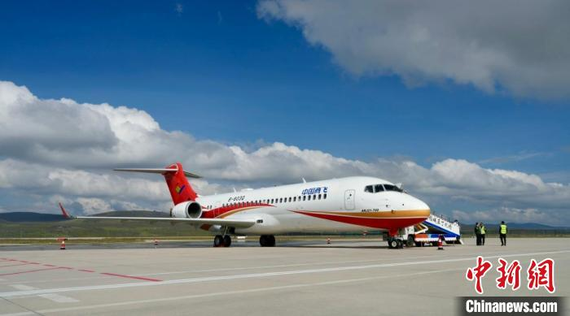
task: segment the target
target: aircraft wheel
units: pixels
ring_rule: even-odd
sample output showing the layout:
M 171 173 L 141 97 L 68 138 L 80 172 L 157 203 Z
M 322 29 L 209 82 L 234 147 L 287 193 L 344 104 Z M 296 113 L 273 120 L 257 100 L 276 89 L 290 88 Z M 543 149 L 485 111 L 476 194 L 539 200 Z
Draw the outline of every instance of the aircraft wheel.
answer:
M 266 247 L 267 245 L 267 236 L 265 235 L 261 235 L 259 241 L 261 247 Z
M 216 235 L 214 239 L 214 247 L 220 247 L 224 245 L 224 238 L 220 235 Z
M 403 241 L 398 239 L 396 242 L 397 244 L 397 248 L 399 249 L 403 249 L 404 244 Z
M 398 248 L 398 240 L 394 238 L 390 238 L 392 239 L 388 240 L 388 245 L 390 249 Z
M 274 235 L 269 235 L 267 236 L 268 242 L 268 246 L 270 247 L 274 247 L 276 243 L 276 241 Z
M 274 247 L 276 242 L 275 239 L 276 238 L 272 235 L 261 235 L 260 238 L 260 245 L 263 247 Z
M 226 247 L 230 247 L 231 243 L 232 243 L 232 239 L 231 239 L 230 235 L 227 235 L 223 236 L 223 246 Z

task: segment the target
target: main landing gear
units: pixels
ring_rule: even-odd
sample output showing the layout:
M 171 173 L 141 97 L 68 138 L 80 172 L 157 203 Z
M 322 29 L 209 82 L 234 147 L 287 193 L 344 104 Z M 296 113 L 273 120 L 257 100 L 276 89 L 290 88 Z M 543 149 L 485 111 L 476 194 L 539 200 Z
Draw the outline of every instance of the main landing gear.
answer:
M 214 247 L 230 247 L 232 241 L 230 235 L 216 235 L 214 239 Z
M 274 247 L 276 242 L 275 239 L 274 235 L 261 235 L 259 240 L 261 247 Z

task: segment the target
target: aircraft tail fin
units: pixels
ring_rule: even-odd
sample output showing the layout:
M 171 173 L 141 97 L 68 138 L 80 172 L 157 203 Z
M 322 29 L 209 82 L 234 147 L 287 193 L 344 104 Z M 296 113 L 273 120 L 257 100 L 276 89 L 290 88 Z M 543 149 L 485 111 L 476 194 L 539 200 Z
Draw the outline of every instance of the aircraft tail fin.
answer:
M 198 195 L 189 183 L 186 177 L 195 178 L 202 178 L 198 175 L 184 171 L 181 163 L 177 162 L 168 166 L 165 168 L 116 168 L 115 171 L 130 172 L 152 173 L 161 174 L 164 176 L 173 201 L 175 205 L 176 205 L 182 202 L 197 200 Z

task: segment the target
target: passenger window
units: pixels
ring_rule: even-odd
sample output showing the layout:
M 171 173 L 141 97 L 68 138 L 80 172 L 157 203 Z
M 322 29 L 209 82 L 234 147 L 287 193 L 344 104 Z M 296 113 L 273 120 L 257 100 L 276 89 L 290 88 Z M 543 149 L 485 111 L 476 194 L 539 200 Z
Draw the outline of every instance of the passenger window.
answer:
M 283 198 L 280 198 L 279 201 L 279 203 L 282 203 L 283 202 Z
M 313 195 L 313 200 L 316 200 L 316 195 Z
M 374 192 L 373 190 L 373 186 L 371 185 L 369 185 L 365 187 L 364 192 L 372 193 Z
M 327 199 L 327 194 L 326 193 L 323 195 L 323 199 Z
M 289 202 L 292 202 L 292 198 L 290 196 L 288 199 Z
M 374 190 L 375 188 L 375 192 L 380 192 L 384 191 L 384 187 L 380 184 L 376 184 L 378 185 L 375 185 Z
M 318 197 L 319 200 L 321 200 L 321 194 L 319 194 Z
M 306 196 L 303 196 L 303 201 L 306 201 Z
M 293 202 L 296 202 L 296 198 L 298 197 L 293 197 Z

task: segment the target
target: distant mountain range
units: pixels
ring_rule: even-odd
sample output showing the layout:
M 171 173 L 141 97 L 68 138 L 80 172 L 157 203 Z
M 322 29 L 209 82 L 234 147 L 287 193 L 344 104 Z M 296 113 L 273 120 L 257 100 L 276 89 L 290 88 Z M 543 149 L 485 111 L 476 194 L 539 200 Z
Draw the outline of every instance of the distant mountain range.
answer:
M 60 214 L 50 214 L 30 212 L 9 212 L 5 213 L 0 213 L 0 221 L 15 222 L 51 222 L 67 220 Z M 127 217 L 169 217 L 169 214 L 164 212 L 151 211 L 135 210 L 130 211 L 114 211 L 103 213 L 96 214 L 95 216 Z
M 537 223 L 507 223 L 508 229 L 526 229 L 537 230 L 560 229 L 570 229 L 570 227 L 551 226 Z M 492 224 L 484 223 L 485 227 L 492 230 L 499 230 L 499 224 Z M 470 224 L 460 223 L 462 231 L 469 228 L 474 228 L 474 224 Z

